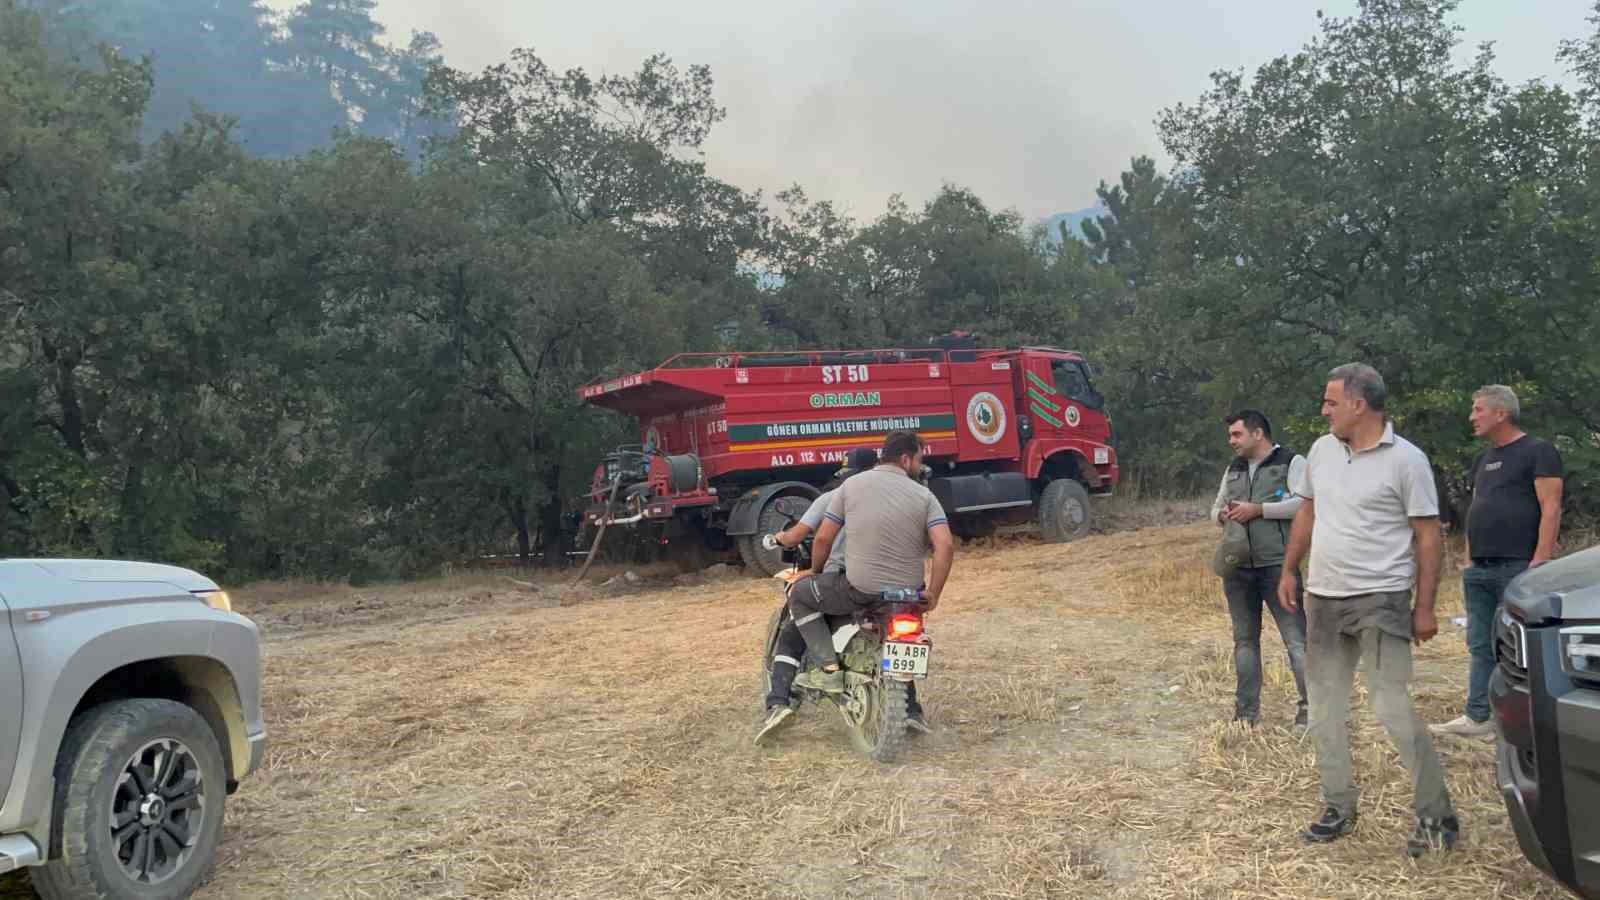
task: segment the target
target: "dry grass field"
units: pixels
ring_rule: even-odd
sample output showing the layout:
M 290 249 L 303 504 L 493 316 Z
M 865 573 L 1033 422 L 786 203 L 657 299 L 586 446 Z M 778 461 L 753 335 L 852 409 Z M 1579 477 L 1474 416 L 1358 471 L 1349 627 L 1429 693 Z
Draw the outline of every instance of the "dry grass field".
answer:
M 1298 833 L 1320 810 L 1310 745 L 1292 733 L 1293 687 L 1271 624 L 1263 640 L 1269 663 L 1262 729 L 1231 727 L 1231 642 L 1218 582 L 1205 568 L 1216 530 L 1199 523 L 1099 534 L 1068 546 L 1005 538 L 963 548 L 946 600 L 932 620 L 934 674 L 921 689 L 936 733 L 916 739 L 897 765 L 877 765 L 853 753 L 839 721 L 810 705 L 772 747 L 754 747 L 759 636 L 779 596 L 776 583 L 734 576 L 677 578 L 643 571 L 643 581 L 563 595 L 553 580 L 530 592 L 494 575 L 372 588 L 273 583 L 237 590 L 236 605 L 259 621 L 267 638 L 266 711 L 273 744 L 264 769 L 233 798 L 216 875 L 199 897 L 219 898 L 1232 898 L 1553 898 L 1565 896 L 1520 858 L 1495 791 L 1490 743 L 1441 740 L 1465 838 L 1455 853 L 1414 863 L 1404 856 L 1411 790 L 1385 737 L 1364 705 L 1354 716 L 1364 813 L 1357 834 L 1330 847 L 1308 847 Z M 1424 718 L 1435 722 L 1457 714 L 1466 674 L 1458 579 L 1447 577 L 1440 638 L 1420 649 L 1416 693 Z M 1150 518 L 1193 521 L 1192 511 L 1175 506 Z M 25 878 L 0 883 L 26 897 Z

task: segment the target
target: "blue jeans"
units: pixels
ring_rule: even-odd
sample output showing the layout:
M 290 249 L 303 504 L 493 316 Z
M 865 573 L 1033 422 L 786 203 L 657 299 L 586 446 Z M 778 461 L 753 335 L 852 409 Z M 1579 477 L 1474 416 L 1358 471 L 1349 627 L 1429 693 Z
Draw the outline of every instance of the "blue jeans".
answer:
M 1493 560 L 1474 560 L 1472 566 L 1463 572 L 1463 588 L 1468 622 L 1466 640 L 1471 657 L 1468 694 L 1465 709 L 1466 717 L 1477 723 L 1488 721 L 1491 711 L 1488 699 L 1488 685 L 1496 663 L 1494 641 L 1494 623 L 1499 611 L 1502 595 L 1510 581 L 1529 567 L 1529 560 L 1497 559 Z
M 1297 689 L 1299 708 L 1306 709 L 1307 699 L 1305 675 L 1306 637 L 1306 615 L 1303 603 L 1293 614 L 1282 608 L 1277 601 L 1277 590 L 1282 571 L 1281 565 L 1256 568 L 1238 568 L 1223 580 L 1232 624 L 1236 678 L 1236 716 L 1253 720 L 1259 717 L 1262 679 L 1261 642 L 1263 606 L 1270 612 L 1285 647 Z M 1297 597 L 1304 589 L 1297 583 Z

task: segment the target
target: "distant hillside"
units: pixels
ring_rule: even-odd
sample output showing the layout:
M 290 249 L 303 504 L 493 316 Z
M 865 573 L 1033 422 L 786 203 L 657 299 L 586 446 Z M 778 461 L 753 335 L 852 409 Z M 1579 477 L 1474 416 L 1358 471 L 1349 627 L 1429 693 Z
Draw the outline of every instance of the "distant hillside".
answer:
M 1097 204 L 1096 206 L 1075 211 L 1059 213 L 1045 219 L 1044 223 L 1052 239 L 1058 239 L 1060 234 L 1060 225 L 1066 223 L 1069 235 L 1080 241 L 1085 239 L 1080 226 L 1082 222 L 1095 216 L 1105 214 L 1106 210 L 1104 206 Z

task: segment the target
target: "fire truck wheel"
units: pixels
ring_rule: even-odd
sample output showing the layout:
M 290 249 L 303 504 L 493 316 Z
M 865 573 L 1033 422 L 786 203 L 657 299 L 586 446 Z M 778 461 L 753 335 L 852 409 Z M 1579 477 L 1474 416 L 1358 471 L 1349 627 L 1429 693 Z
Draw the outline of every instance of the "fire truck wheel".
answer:
M 789 495 L 771 499 L 762 510 L 757 519 L 757 534 L 739 537 L 738 542 L 740 554 L 746 565 L 747 573 L 759 577 L 769 578 L 786 568 L 782 548 L 767 550 L 761 545 L 761 536 L 782 531 L 788 527 L 791 521 L 800 519 L 813 501 L 805 496 Z
M 1046 485 L 1039 502 L 1039 520 L 1041 532 L 1045 541 L 1053 543 L 1070 542 L 1087 534 L 1089 530 L 1089 499 L 1087 490 L 1079 482 L 1069 479 L 1058 479 Z

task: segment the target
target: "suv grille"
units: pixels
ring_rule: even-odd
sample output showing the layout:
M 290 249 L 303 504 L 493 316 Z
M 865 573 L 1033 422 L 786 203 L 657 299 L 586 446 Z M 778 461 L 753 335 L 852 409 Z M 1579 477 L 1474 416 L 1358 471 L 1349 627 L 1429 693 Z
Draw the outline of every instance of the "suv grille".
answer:
M 1520 683 L 1526 680 L 1527 674 L 1526 645 L 1526 633 L 1523 624 L 1508 612 L 1502 609 L 1496 623 L 1495 632 L 1496 655 L 1501 667 L 1509 677 Z

